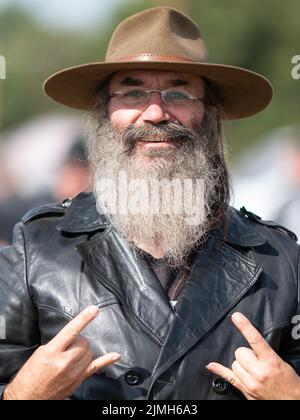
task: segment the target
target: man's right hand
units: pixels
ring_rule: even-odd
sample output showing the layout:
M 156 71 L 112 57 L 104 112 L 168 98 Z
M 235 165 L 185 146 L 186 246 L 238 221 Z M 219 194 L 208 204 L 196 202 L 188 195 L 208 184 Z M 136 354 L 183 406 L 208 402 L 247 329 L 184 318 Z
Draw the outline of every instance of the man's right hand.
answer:
M 5 390 L 3 396 L 3 400 L 63 400 L 70 396 L 80 385 L 83 381 L 92 375 L 97 371 L 117 361 L 121 356 L 117 353 L 109 353 L 95 360 L 89 346 L 88 340 L 80 335 L 81 331 L 98 315 L 99 310 L 95 305 L 87 308 L 71 321 L 46 345 L 39 347 L 28 360 Z

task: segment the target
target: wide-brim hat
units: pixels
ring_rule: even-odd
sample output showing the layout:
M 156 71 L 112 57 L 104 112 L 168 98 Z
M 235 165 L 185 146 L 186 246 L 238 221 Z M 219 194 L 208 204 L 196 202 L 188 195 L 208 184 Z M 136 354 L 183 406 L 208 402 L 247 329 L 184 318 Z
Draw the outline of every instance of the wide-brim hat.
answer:
M 272 85 L 265 77 L 247 69 L 229 65 L 212 63 L 208 62 L 207 51 L 200 31 L 196 23 L 183 13 L 175 9 L 167 7 L 156 7 L 133 15 L 121 22 L 111 37 L 104 62 L 94 62 L 65 69 L 54 74 L 45 81 L 44 86 L 45 93 L 56 101 L 67 106 L 82 110 L 89 110 L 93 107 L 98 91 L 114 72 L 130 70 L 155 70 L 185 72 L 200 76 L 209 81 L 224 112 L 224 118 L 237 119 L 253 115 L 263 110 L 270 103 L 273 93 Z

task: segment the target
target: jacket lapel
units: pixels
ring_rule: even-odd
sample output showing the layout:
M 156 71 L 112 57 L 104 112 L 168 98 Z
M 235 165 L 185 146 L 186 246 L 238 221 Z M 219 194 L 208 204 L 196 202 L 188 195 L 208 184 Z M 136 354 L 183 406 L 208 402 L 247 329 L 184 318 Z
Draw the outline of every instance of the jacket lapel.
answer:
M 263 269 L 247 253 L 247 256 L 233 247 L 251 248 L 264 244 L 266 240 L 247 219 L 242 217 L 235 209 L 229 208 L 228 233 L 225 238 L 221 228 L 214 231 L 198 253 L 192 270 L 187 280 L 176 309 L 176 317 L 173 322 L 154 369 L 151 384 L 148 392 L 150 396 L 152 386 L 158 377 L 174 363 L 194 345 L 202 339 L 221 319 L 227 315 L 257 281 Z
M 129 315 L 138 323 L 141 329 L 160 345 L 164 342 L 169 328 L 174 318 L 174 314 L 167 297 L 160 283 L 156 278 L 153 272 L 134 253 L 116 232 L 110 227 L 105 234 L 101 234 L 92 240 L 78 246 L 77 247 L 81 255 L 95 279 L 116 295 L 119 300 L 123 305 L 125 310 L 129 311 Z
M 210 238 L 197 256 L 193 269 L 188 278 L 179 301 L 176 307 L 176 316 L 163 347 L 153 373 L 153 381 L 193 346 L 197 342 L 201 340 L 238 302 L 256 282 L 262 270 L 255 262 L 245 257 L 239 252 L 231 248 L 227 244 L 220 242 L 214 238 Z
M 140 328 L 161 346 L 164 341 L 174 318 L 174 312 L 162 287 L 153 272 L 135 255 L 133 251 L 117 232 L 112 228 L 107 217 L 96 208 L 96 201 L 92 194 L 82 193 L 73 200 L 66 214 L 62 219 L 57 227 L 60 231 L 73 234 L 91 233 L 93 238 L 77 246 L 79 253 L 89 268 L 92 277 L 113 293 L 119 300 L 130 317 L 139 324 Z

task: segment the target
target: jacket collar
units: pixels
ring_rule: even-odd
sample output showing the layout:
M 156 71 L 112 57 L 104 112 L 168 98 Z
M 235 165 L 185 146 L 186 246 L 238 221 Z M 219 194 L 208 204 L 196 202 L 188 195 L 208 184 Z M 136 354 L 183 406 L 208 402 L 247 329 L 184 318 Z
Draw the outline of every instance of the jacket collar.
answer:
M 97 211 L 96 201 L 94 195 L 91 193 L 81 193 L 71 201 L 71 204 L 69 208 L 61 219 L 57 229 L 68 233 L 91 233 L 98 230 L 102 230 L 110 226 L 110 222 L 106 216 Z M 252 222 L 241 212 L 229 206 L 228 213 L 228 217 L 229 225 L 228 232 L 225 238 L 224 237 L 222 229 L 220 228 L 215 229 L 212 233 L 217 239 L 223 239 L 226 243 L 243 247 L 254 247 L 259 246 L 265 243 L 266 239 L 253 222 Z
M 247 248 L 252 247 L 261 246 L 268 240 L 261 232 L 255 223 L 247 218 L 242 212 L 232 207 L 228 207 L 228 229 L 225 237 L 222 229 L 218 228 L 212 232 L 216 239 L 220 239 L 229 244 Z
M 94 195 L 91 193 L 81 193 L 71 201 L 70 199 L 69 207 L 66 212 L 64 216 L 60 220 L 59 226 L 57 224 L 57 229 L 63 232 L 70 233 L 87 233 L 92 232 L 106 228 L 109 226 L 109 222 L 107 218 L 102 214 L 97 211 L 96 201 Z

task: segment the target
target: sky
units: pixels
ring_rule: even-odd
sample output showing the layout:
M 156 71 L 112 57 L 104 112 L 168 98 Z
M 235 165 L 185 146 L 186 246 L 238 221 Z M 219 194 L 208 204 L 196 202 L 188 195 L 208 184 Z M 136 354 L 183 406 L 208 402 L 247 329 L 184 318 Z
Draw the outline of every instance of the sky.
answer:
M 54 27 L 75 28 L 86 31 L 90 28 L 94 29 L 97 24 L 105 23 L 105 22 L 117 7 L 120 3 L 125 3 L 129 0 L 0 0 L 0 12 L 3 7 L 13 4 L 17 4 L 20 5 L 40 20 L 40 21 L 48 26 Z

